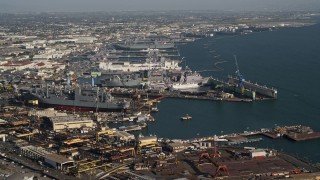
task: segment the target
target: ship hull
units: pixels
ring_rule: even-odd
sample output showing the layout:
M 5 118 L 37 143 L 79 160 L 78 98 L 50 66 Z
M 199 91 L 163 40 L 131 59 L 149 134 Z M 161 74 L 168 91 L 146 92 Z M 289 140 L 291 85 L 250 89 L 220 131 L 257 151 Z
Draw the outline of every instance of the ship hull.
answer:
M 250 83 L 252 82 L 244 81 L 242 83 L 244 87 L 244 88 L 248 89 L 252 91 L 254 91 L 258 94 L 272 98 L 277 98 L 277 90 L 256 84 Z M 238 79 L 231 77 L 229 77 L 228 80 L 229 83 L 234 84 L 238 84 L 240 83 Z
M 222 88 L 226 91 L 228 92 L 235 93 L 238 95 L 246 97 L 253 99 L 257 98 L 256 97 L 256 93 L 255 92 L 245 88 L 241 88 L 237 86 L 234 85 L 236 84 L 231 84 L 224 82 L 224 81 L 213 78 L 210 79 L 210 84 L 215 88 Z
M 158 44 L 142 45 L 135 44 L 133 45 L 114 45 L 115 49 L 120 50 L 138 50 L 149 49 L 147 48 L 152 49 L 171 49 L 175 48 L 174 44 Z
M 116 80 L 105 82 L 102 83 L 102 86 L 107 87 L 123 87 L 132 88 L 141 86 L 142 80 L 142 79 L 140 80 L 134 80 L 116 81 Z
M 121 112 L 126 110 L 127 109 L 123 109 L 115 108 L 117 109 L 105 108 L 99 108 L 97 109 L 93 107 L 89 107 L 73 106 L 62 105 L 54 104 L 46 104 L 40 103 L 39 106 L 45 108 L 53 108 L 57 110 L 75 111 L 79 112 L 79 111 L 83 112 L 87 112 L 91 111 L 96 112 L 96 111 L 101 112 Z
M 113 102 L 97 103 L 93 101 L 68 100 L 63 98 L 44 98 L 39 96 L 35 94 L 24 94 L 22 97 L 23 100 L 27 102 L 30 101 L 37 102 L 36 104 L 41 107 L 52 107 L 60 110 L 81 111 L 97 111 L 95 110 L 102 111 L 108 111 L 115 112 L 124 110 L 129 108 L 130 104 L 129 102 L 123 102 L 119 103 Z
M 253 99 L 254 101 L 256 97 L 255 91 L 252 91 L 247 89 L 234 86 L 225 86 L 225 90 L 228 91 L 233 92 L 241 96 Z

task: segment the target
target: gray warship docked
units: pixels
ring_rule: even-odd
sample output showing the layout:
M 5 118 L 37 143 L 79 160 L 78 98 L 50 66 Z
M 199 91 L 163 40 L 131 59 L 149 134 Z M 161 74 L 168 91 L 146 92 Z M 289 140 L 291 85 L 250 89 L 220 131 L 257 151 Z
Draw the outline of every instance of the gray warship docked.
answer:
M 106 87 L 121 87 L 132 88 L 141 86 L 142 80 L 140 74 L 134 73 L 130 73 L 125 74 L 109 74 L 104 76 L 100 81 L 101 86 Z
M 153 49 L 174 49 L 175 47 L 174 43 L 162 42 L 150 40 L 151 41 L 138 41 L 130 42 L 123 44 L 116 44 L 114 45 L 115 49 L 120 50 L 136 50 Z
M 103 88 L 88 86 L 79 87 L 73 88 L 44 85 L 25 89 L 20 89 L 21 99 L 25 101 L 34 105 L 38 105 L 42 107 L 53 107 L 57 109 L 63 110 L 84 111 L 120 111 L 128 109 L 130 105 L 130 102 L 112 97 L 110 93 L 105 92 Z

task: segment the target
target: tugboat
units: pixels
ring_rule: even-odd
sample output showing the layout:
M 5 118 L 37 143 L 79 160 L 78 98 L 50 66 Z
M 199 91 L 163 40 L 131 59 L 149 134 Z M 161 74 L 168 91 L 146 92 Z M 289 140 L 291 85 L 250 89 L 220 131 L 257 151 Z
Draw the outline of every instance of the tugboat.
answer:
M 190 115 L 186 114 L 186 115 L 181 117 L 181 120 L 191 120 L 192 118 Z

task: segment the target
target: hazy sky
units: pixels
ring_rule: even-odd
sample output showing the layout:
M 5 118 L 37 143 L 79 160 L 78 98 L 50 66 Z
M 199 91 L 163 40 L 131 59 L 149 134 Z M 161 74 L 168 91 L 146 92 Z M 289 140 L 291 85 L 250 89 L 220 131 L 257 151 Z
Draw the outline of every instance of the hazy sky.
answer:
M 0 0 L 0 12 L 48 12 L 71 11 L 138 11 L 161 10 L 215 10 L 238 11 L 249 11 L 256 10 L 254 11 L 277 10 L 320 10 L 320 0 Z

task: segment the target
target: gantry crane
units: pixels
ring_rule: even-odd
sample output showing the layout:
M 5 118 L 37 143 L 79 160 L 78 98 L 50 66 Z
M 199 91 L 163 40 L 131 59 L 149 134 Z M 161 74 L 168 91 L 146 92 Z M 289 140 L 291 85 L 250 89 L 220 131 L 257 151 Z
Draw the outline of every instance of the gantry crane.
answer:
M 99 141 L 99 137 L 100 135 L 104 135 L 105 134 L 109 136 L 114 134 L 115 131 L 112 129 L 107 129 L 105 130 L 101 130 L 103 131 L 96 132 L 96 141 L 98 142 Z
M 217 160 L 220 156 L 220 155 L 217 148 L 218 148 L 217 143 L 220 139 L 216 136 L 214 136 L 214 152 L 211 158 L 210 154 L 207 152 L 202 152 L 199 158 L 199 162 L 200 162 L 205 159 L 209 160 L 216 168 L 215 175 L 215 177 L 225 175 L 229 176 L 229 172 L 227 166 L 225 165 L 219 164 Z
M 245 80 L 241 74 L 239 69 L 237 60 L 236 55 L 234 55 L 236 67 L 236 72 L 235 72 L 239 80 L 239 84 L 240 88 L 243 88 L 243 83 Z
M 215 173 L 215 177 L 224 175 L 226 176 L 230 176 L 228 169 L 226 165 L 219 164 L 216 160 L 212 160 L 212 159 L 208 152 L 205 152 L 201 154 L 199 158 L 199 162 L 205 159 L 209 161 L 211 163 L 216 167 Z M 215 159 L 214 156 L 213 159 Z
M 76 139 L 67 140 L 63 142 L 64 144 L 69 145 L 76 144 L 77 143 L 81 143 L 89 140 L 85 139 L 75 138 Z

